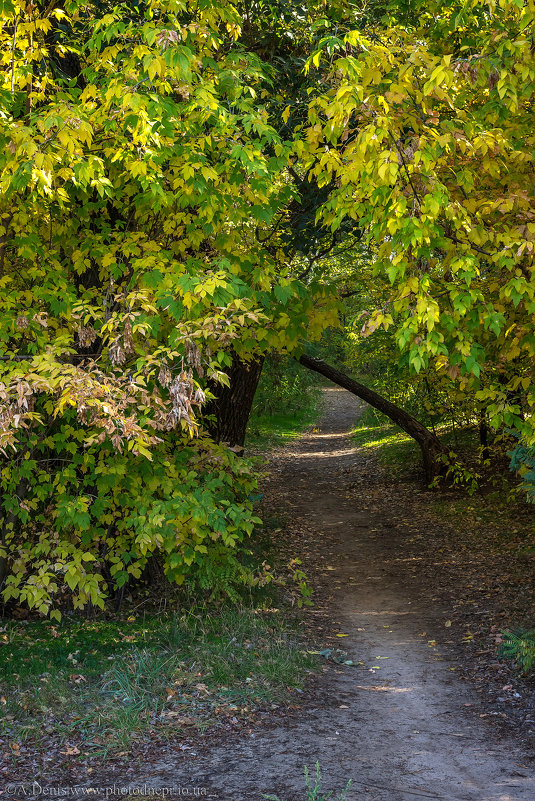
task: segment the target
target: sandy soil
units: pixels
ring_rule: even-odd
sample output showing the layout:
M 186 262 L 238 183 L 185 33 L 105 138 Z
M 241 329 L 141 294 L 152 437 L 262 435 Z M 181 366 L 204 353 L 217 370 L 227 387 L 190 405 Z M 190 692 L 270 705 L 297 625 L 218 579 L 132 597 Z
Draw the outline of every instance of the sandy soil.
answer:
M 473 686 L 459 677 L 452 654 L 426 633 L 444 627 L 448 611 L 432 603 L 408 577 L 406 561 L 399 550 L 398 516 L 404 511 L 391 504 L 375 508 L 366 502 L 366 486 L 358 493 L 350 491 L 358 477 L 360 457 L 346 436 L 361 411 L 358 400 L 341 390 L 327 390 L 326 412 L 319 427 L 274 457 L 265 499 L 295 522 L 296 531 L 307 531 L 314 536 L 319 602 L 325 647 L 360 665 L 340 665 L 330 659 L 309 704 L 300 713 L 269 728 L 196 751 L 172 763 L 170 756 L 151 765 L 150 776 L 140 775 L 131 783 L 160 787 L 176 786 L 206 788 L 209 797 L 226 801 L 260 801 L 265 793 L 276 793 L 282 801 L 304 800 L 303 767 L 321 763 L 325 789 L 339 790 L 352 778 L 348 801 L 406 801 L 417 798 L 451 801 L 533 801 L 535 797 L 535 774 L 512 736 L 497 731 L 488 717 L 482 719 L 472 711 L 479 699 Z

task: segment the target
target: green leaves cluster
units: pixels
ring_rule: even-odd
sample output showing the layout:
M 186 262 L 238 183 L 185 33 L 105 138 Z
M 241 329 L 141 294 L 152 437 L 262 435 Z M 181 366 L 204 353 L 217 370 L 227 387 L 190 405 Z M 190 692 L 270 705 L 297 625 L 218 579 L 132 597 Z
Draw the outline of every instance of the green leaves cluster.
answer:
M 201 436 L 198 416 L 205 399 L 226 382 L 233 351 L 245 361 L 268 349 L 294 349 L 306 331 L 322 331 L 321 286 L 314 299 L 291 271 L 279 242 L 278 221 L 295 194 L 286 173 L 291 147 L 271 124 L 263 97 L 269 94 L 270 74 L 258 57 L 238 44 L 242 19 L 232 3 L 187 3 L 171 0 L 113 6 L 101 2 L 30 3 L 14 0 L 1 6 L 2 75 L 0 89 L 0 459 L 0 579 L 4 600 L 20 600 L 45 613 L 68 586 L 76 606 L 95 603 L 141 574 L 151 553 L 160 555 L 167 577 L 179 583 L 199 571 L 203 558 L 222 564 L 257 520 L 247 499 L 255 482 L 248 466 Z
M 64 424 L 47 442 L 39 442 L 36 434 L 33 449 L 2 472 L 2 486 L 5 509 L 12 523 L 5 525 L 3 551 L 10 559 L 10 572 L 5 581 L 3 594 L 5 601 L 14 598 L 53 616 L 59 614 L 53 608 L 56 597 L 68 586 L 76 609 L 90 603 L 103 608 L 105 597 L 132 579 L 140 579 L 151 557 L 158 555 L 168 580 L 180 585 L 187 576 L 193 584 L 200 579 L 205 559 L 221 565 L 234 559 L 233 553 L 260 521 L 255 517 L 249 497 L 257 484 L 248 464 L 222 445 L 217 446 L 205 437 L 177 450 L 172 436 L 156 448 L 157 460 L 117 453 L 110 444 L 79 449 L 79 441 L 83 433 Z M 28 490 L 22 504 L 17 496 L 22 485 Z
M 533 267 L 533 118 L 535 53 L 529 32 L 535 19 L 533 2 L 471 0 L 447 6 L 439 2 L 418 9 L 417 19 L 398 22 L 391 14 L 375 24 L 323 38 L 308 65 L 330 71 L 330 88 L 311 99 L 306 141 L 296 143 L 296 151 L 308 160 L 319 184 L 334 186 L 320 216 L 334 232 L 350 217 L 364 229 L 372 258 L 371 280 L 386 281 L 390 287 L 384 306 L 368 310 L 365 334 L 393 325 L 400 354 L 406 354 L 412 373 L 437 376 L 451 395 L 462 393 L 484 408 L 493 427 L 512 426 L 528 445 L 535 443 L 534 347 L 535 282 Z

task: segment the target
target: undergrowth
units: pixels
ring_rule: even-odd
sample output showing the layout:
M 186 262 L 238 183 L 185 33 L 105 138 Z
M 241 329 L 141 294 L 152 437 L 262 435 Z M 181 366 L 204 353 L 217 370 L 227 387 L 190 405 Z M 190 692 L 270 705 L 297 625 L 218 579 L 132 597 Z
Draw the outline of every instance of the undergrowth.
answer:
M 86 621 L 67 616 L 60 622 L 10 619 L 0 631 L 3 659 L 0 665 L 0 754 L 7 743 L 6 757 L 16 761 L 22 743 L 36 751 L 51 742 L 60 743 L 71 757 L 96 755 L 100 758 L 129 749 L 150 730 L 151 737 L 173 738 L 181 730 L 210 728 L 224 721 L 247 721 L 259 711 L 299 702 L 295 694 L 317 665 L 317 658 L 306 652 L 294 614 L 277 607 L 281 598 L 299 606 L 307 603 L 310 590 L 297 560 L 281 566 L 271 541 L 269 521 L 255 531 L 235 563 L 206 565 L 198 590 L 208 599 L 221 584 L 234 605 L 217 606 L 186 599 L 187 613 L 131 614 Z M 284 372 L 278 362 L 275 369 L 268 366 L 250 425 L 249 444 L 262 451 L 295 437 L 318 417 L 321 392 L 299 369 L 292 368 L 279 387 L 277 375 Z M 234 593 L 228 591 L 235 578 L 233 571 L 248 571 L 256 579 Z M 134 599 L 124 604 L 131 609 Z M 262 496 L 250 497 L 254 503 Z
M 499 657 L 513 660 L 518 668 L 519 672 L 527 676 L 535 674 L 535 630 L 518 630 L 503 632 L 503 639 L 498 650 Z
M 259 451 L 264 451 L 283 445 L 290 440 L 298 438 L 304 430 L 318 419 L 321 409 L 321 392 L 320 385 L 316 377 L 291 358 L 274 355 L 265 363 L 249 421 L 246 444 L 248 448 Z
M 487 491 L 491 488 L 507 491 L 511 489 L 510 475 L 501 469 L 493 470 L 488 456 L 484 458 L 479 444 L 477 426 L 466 426 L 462 428 L 452 428 L 449 422 L 435 425 L 435 433 L 449 454 L 444 460 L 449 471 L 448 481 L 441 484 L 442 488 L 458 487 L 471 495 L 483 485 Z M 408 475 L 421 468 L 421 452 L 418 443 L 381 413 L 368 407 L 358 421 L 352 435 L 352 440 L 357 446 L 374 452 L 380 463 L 400 475 Z
M 202 607 L 180 614 L 111 620 L 84 621 L 68 620 L 55 626 L 48 622 L 9 621 L 1 631 L 3 660 L 0 665 L 0 691 L 2 714 L 0 738 L 11 745 L 8 753 L 15 757 L 22 742 L 37 748 L 49 736 L 70 744 L 75 753 L 106 755 L 127 748 L 150 728 L 152 736 L 175 736 L 177 731 L 189 727 L 208 728 L 230 718 L 246 719 L 258 709 L 287 704 L 315 666 L 315 658 L 305 651 L 296 624 L 280 609 L 226 608 L 214 610 Z
M 264 415 L 252 416 L 249 424 L 246 445 L 253 450 L 265 451 L 283 445 L 289 441 L 299 438 L 303 431 L 317 420 L 319 415 L 320 401 L 319 393 L 308 406 L 295 413 L 278 413 L 271 415 Z
M 396 467 L 410 463 L 417 464 L 420 457 L 420 451 L 416 442 L 399 428 L 392 423 L 383 415 L 368 407 L 360 417 L 351 436 L 352 440 L 357 447 L 369 450 L 375 453 L 381 463 L 388 467 Z

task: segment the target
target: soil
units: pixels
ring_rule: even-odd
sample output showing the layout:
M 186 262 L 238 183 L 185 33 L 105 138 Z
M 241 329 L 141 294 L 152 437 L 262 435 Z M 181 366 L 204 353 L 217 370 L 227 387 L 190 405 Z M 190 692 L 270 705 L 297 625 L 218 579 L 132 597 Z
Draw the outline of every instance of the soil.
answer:
M 307 615 L 324 662 L 323 672 L 313 689 L 301 697 L 301 707 L 265 725 L 236 734 L 217 732 L 203 741 L 153 754 L 142 768 L 132 765 L 113 780 L 116 784 L 164 790 L 176 796 L 186 792 L 224 801 L 261 801 L 265 794 L 277 795 L 281 801 L 305 801 L 303 769 L 320 763 L 324 790 L 340 791 L 352 779 L 347 801 L 406 801 L 417 798 L 450 801 L 534 801 L 533 737 L 535 730 L 532 686 L 515 678 L 510 668 L 496 659 L 494 642 L 499 609 L 507 600 L 499 593 L 470 594 L 478 578 L 457 569 L 451 531 L 433 522 L 427 491 L 416 482 L 397 486 L 364 451 L 353 447 L 347 435 L 362 410 L 362 404 L 344 390 L 326 390 L 325 414 L 318 427 L 273 456 L 263 504 L 286 519 L 283 546 L 291 556 L 300 556 L 314 590 L 315 605 Z M 97 782 L 85 775 L 79 783 Z

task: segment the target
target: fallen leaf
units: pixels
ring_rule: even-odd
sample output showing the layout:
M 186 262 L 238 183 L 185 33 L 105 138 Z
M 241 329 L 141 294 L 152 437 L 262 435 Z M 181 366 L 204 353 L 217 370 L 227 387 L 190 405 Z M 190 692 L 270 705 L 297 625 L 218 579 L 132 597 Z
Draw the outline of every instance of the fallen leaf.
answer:
M 60 752 L 61 754 L 70 756 L 71 755 L 76 755 L 80 754 L 80 750 L 75 746 L 71 746 L 67 745 L 66 750 Z

